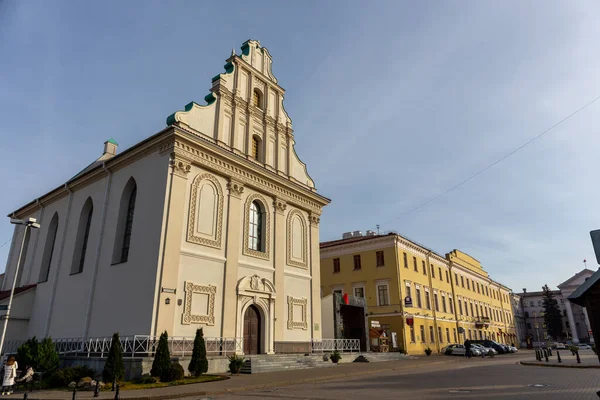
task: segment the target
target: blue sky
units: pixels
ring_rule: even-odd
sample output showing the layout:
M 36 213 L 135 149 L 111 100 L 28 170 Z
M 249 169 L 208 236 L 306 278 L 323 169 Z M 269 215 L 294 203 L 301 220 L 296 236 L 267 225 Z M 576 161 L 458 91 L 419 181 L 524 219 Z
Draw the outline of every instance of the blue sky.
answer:
M 374 229 L 380 223 L 382 231 L 395 230 L 442 253 L 458 247 L 481 261 L 493 278 L 516 290 L 539 290 L 544 283 L 554 286 L 583 268 L 584 257 L 591 269 L 597 269 L 588 232 L 600 227 L 600 188 L 597 182 L 600 117 L 600 101 L 477 178 L 416 211 L 406 213 L 488 165 L 600 95 L 600 58 L 598 51 L 600 5 L 594 1 L 485 2 L 331 1 L 278 2 L 118 1 L 89 2 L 0 0 L 0 134 L 0 176 L 4 189 L 0 209 L 4 215 L 57 186 L 100 155 L 103 141 L 113 136 L 123 149 L 164 128 L 166 116 L 193 100 L 202 103 L 214 75 L 223 71 L 224 60 L 248 38 L 258 39 L 272 53 L 274 73 L 287 92 L 285 105 L 294 125 L 297 150 L 322 194 L 332 199 L 321 220 L 321 239 L 336 239 L 345 231 Z M 0 227 L 0 245 L 10 238 L 13 230 L 7 219 Z M 0 248 L 2 269 L 10 244 Z

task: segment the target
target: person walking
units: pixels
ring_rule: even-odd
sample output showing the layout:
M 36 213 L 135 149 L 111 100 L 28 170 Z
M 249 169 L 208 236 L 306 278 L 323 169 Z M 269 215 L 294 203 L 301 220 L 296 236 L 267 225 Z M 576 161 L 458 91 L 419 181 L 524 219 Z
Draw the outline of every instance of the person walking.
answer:
M 467 358 L 471 358 L 471 343 L 469 339 L 467 339 L 464 344 L 465 348 L 465 355 Z
M 15 358 L 11 356 L 6 362 L 4 366 L 3 382 L 2 387 L 2 395 L 12 395 L 12 387 L 14 384 L 16 373 L 16 363 Z

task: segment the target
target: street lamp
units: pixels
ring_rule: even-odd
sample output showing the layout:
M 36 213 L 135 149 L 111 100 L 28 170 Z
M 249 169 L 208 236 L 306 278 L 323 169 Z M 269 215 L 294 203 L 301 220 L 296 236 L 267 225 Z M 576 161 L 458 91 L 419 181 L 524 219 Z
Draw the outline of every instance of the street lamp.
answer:
M 6 314 L 4 319 L 2 335 L 0 339 L 0 355 L 2 354 L 3 346 L 5 338 L 7 327 L 8 321 L 10 316 L 11 308 L 12 303 L 19 270 L 21 266 L 22 255 L 26 241 L 27 236 L 29 233 L 29 229 L 32 228 L 39 229 L 40 225 L 35 218 L 28 218 L 27 220 L 11 219 L 10 223 L 17 225 L 25 225 L 24 232 L 22 242 L 16 267 L 14 274 L 13 282 L 10 295 Z

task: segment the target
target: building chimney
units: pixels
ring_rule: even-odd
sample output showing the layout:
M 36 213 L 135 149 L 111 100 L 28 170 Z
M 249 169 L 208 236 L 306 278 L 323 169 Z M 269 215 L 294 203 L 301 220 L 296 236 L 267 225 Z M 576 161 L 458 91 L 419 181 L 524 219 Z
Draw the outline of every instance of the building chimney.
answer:
M 105 142 L 104 143 L 104 149 L 103 156 L 107 156 L 111 157 L 116 155 L 118 144 L 112 137 Z

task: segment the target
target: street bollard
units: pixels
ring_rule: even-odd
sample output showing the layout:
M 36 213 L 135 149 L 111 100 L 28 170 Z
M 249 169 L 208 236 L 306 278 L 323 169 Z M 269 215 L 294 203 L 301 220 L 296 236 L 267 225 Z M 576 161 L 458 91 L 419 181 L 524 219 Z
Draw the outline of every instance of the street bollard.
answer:
M 113 379 L 112 386 L 111 392 L 112 391 L 114 392 L 115 391 L 116 383 L 116 379 Z
M 546 363 L 547 362 L 549 362 L 548 353 L 547 351 L 544 351 L 544 355 Z
M 120 386 L 117 382 L 116 388 L 115 397 L 114 399 L 116 400 L 120 400 Z
M 551 356 L 552 356 L 552 350 L 550 346 L 548 349 L 548 355 Z
M 536 361 L 539 361 L 539 351 L 536 347 L 535 352 Z
M 26 393 L 28 392 L 24 393 L 23 400 L 28 400 L 28 393 Z
M 575 353 L 576 355 L 577 362 L 578 364 L 581 363 L 581 361 L 578 351 Z
M 94 393 L 93 397 L 99 397 L 99 393 L 100 389 L 99 384 L 99 378 L 98 380 L 97 378 L 96 383 L 94 390 Z
M 557 358 L 559 363 L 560 363 L 562 362 L 559 351 L 557 349 Z
M 76 400 L 77 398 L 76 389 L 76 385 L 73 390 L 72 399 L 72 400 Z

